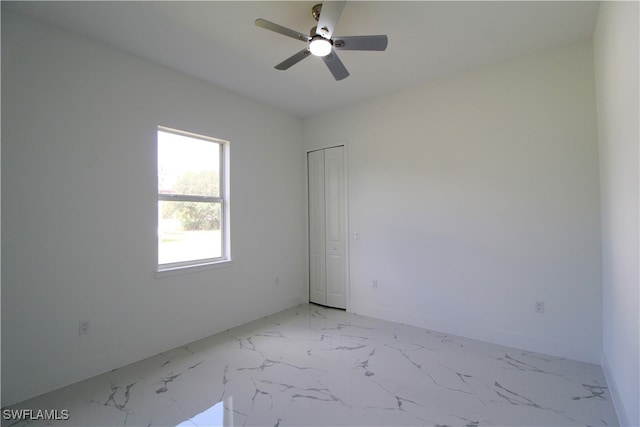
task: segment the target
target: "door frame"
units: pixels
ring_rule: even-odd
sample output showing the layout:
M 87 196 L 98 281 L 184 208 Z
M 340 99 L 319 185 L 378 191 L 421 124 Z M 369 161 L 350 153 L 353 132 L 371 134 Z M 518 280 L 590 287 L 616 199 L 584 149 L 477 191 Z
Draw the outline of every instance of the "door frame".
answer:
M 345 266 L 344 270 L 346 306 L 346 311 L 350 313 L 350 248 L 349 205 L 349 178 L 348 174 L 349 152 L 347 140 L 334 141 L 334 142 L 308 148 L 304 150 L 305 192 L 305 212 L 306 218 L 305 222 L 306 226 L 305 240 L 306 246 L 306 281 L 305 302 L 310 303 L 310 264 L 309 260 L 310 254 L 310 245 L 309 234 L 310 230 L 309 215 L 309 183 L 308 154 L 312 152 L 342 146 L 344 158 L 343 164 L 344 180 L 344 220 L 345 228 L 344 232 L 345 252 Z

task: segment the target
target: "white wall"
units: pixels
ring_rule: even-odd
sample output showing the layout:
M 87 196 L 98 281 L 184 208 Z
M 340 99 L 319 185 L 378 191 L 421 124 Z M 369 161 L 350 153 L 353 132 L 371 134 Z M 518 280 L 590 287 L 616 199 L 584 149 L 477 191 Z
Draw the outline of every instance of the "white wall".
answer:
M 349 311 L 590 362 L 600 363 L 601 313 L 599 206 L 597 140 L 591 44 L 586 43 L 504 63 L 418 87 L 352 107 L 304 120 L 304 139 L 309 149 L 330 141 L 347 140 L 349 159 L 350 296 Z M 545 301 L 545 314 L 534 313 L 535 301 Z M 378 291 L 370 286 L 374 279 L 379 281 Z M 357 230 L 361 240 L 352 239 Z
M 601 186 L 603 278 L 603 333 L 602 364 L 610 386 L 620 421 L 624 425 L 640 425 L 640 344 L 639 239 L 640 235 L 639 184 L 639 115 L 639 2 L 602 2 L 600 8 L 594 38 L 594 59 L 597 100 Z
M 306 276 L 302 124 L 300 119 L 122 53 L 3 11 L 2 16 L 2 228 L 2 398 L 5 405 L 85 378 L 303 302 Z M 231 152 L 232 267 L 205 272 L 155 279 L 154 270 L 156 198 L 155 133 L 158 124 L 229 140 Z M 78 336 L 78 320 L 90 319 L 90 334 Z

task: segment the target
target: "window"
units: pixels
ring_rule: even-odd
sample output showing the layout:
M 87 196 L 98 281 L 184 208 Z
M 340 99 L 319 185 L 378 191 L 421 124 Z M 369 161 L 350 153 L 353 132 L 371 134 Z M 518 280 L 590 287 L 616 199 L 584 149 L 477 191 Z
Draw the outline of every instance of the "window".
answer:
M 157 136 L 158 210 L 158 271 L 169 271 L 188 267 L 214 264 L 230 260 L 229 241 L 228 142 L 212 138 L 162 127 L 158 127 Z

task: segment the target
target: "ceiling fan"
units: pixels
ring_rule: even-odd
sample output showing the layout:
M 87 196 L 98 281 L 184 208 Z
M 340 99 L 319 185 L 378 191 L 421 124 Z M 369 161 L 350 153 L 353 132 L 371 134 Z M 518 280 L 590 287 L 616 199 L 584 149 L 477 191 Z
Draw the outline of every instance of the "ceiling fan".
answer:
M 348 71 L 337 55 L 336 50 L 384 51 L 387 46 L 388 40 L 386 35 L 344 36 L 332 37 L 335 28 L 346 2 L 347 1 L 326 1 L 312 7 L 312 15 L 318 24 L 311 29 L 310 36 L 260 18 L 255 21 L 255 25 L 301 41 L 308 42 L 308 46 L 275 66 L 279 70 L 285 70 L 311 55 L 320 56 L 336 80 L 341 80 L 349 76 Z

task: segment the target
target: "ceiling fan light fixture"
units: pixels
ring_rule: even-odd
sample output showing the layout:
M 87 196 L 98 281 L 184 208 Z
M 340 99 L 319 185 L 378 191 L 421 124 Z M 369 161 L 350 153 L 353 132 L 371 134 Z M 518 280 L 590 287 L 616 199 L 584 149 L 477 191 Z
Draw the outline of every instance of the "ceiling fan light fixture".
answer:
M 330 53 L 332 49 L 332 45 L 331 41 L 320 36 L 315 36 L 311 41 L 309 45 L 309 49 L 312 54 L 316 56 L 322 57 L 326 56 Z

